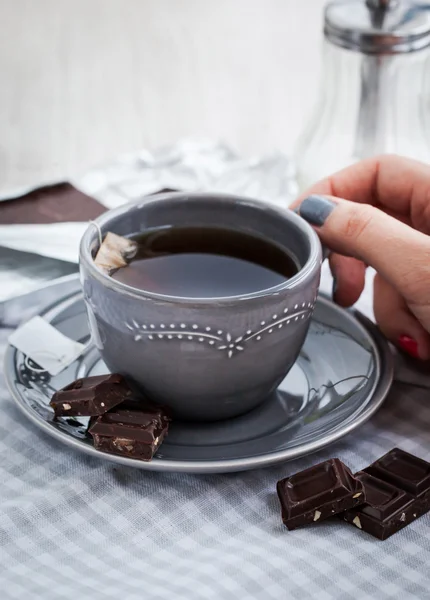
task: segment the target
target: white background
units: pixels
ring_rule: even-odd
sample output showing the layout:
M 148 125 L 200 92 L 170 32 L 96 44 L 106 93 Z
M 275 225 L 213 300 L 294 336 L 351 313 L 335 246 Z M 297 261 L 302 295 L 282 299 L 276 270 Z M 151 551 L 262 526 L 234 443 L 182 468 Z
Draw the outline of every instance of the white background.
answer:
M 0 192 L 19 186 L 75 175 L 120 153 L 167 144 L 185 136 L 202 136 L 226 141 L 243 155 L 260 154 L 279 149 L 289 153 L 314 101 L 319 79 L 323 0 L 0 0 Z

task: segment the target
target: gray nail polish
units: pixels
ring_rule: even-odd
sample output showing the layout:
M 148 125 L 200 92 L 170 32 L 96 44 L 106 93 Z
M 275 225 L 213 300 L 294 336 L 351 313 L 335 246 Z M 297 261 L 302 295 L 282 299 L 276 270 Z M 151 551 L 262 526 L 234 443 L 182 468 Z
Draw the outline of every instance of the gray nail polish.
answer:
M 336 204 L 324 196 L 312 195 L 303 200 L 299 208 L 299 215 L 312 225 L 318 226 L 322 226 L 336 205 Z
M 334 275 L 333 277 L 332 293 L 332 297 L 334 300 L 337 290 L 338 286 L 336 277 Z

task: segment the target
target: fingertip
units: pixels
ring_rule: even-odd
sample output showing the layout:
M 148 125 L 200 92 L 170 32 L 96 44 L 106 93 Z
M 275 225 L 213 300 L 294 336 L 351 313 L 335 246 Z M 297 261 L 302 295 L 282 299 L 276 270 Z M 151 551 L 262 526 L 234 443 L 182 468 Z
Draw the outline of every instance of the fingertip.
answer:
M 419 358 L 418 343 L 415 339 L 408 335 L 403 334 L 399 336 L 397 341 L 397 345 L 405 352 L 414 358 Z
M 344 286 L 341 280 L 340 286 L 336 276 L 333 276 L 332 297 L 333 301 L 340 306 L 344 308 L 347 308 L 353 305 L 356 301 L 351 293 L 351 290 Z
M 340 306 L 346 308 L 350 307 L 355 304 L 358 300 L 361 294 L 362 288 L 360 289 L 356 286 L 352 287 L 343 285 L 341 284 L 337 284 L 333 294 L 333 300 Z
M 416 337 L 411 337 L 411 335 L 401 334 L 397 341 L 397 346 L 413 358 L 419 359 L 425 361 L 430 360 L 430 338 L 426 331 L 414 332 Z
M 430 360 L 430 337 L 426 330 L 422 330 L 421 334 L 418 339 L 418 358 L 424 361 Z
M 393 343 L 400 349 L 411 357 L 425 361 L 430 360 L 430 335 L 419 321 L 410 311 L 403 297 L 385 280 L 378 273 L 374 280 L 374 313 L 376 321 L 382 333 Z
M 360 261 L 356 259 L 333 254 L 330 258 L 330 266 L 333 277 L 333 300 L 342 307 L 349 307 L 357 302 L 364 288 L 365 282 L 365 265 Z

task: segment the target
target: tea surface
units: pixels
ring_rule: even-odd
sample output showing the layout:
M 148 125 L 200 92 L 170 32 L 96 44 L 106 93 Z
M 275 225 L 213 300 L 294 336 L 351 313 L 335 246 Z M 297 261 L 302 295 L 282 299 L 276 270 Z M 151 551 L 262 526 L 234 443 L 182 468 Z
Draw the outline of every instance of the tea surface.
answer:
M 138 253 L 129 265 L 119 269 L 112 275 L 114 279 L 135 288 L 166 295 L 193 298 L 228 297 L 256 292 L 281 284 L 296 274 L 298 270 L 294 261 L 282 248 L 262 238 L 246 233 L 222 228 L 196 227 L 171 227 L 156 229 L 132 238 L 139 243 Z

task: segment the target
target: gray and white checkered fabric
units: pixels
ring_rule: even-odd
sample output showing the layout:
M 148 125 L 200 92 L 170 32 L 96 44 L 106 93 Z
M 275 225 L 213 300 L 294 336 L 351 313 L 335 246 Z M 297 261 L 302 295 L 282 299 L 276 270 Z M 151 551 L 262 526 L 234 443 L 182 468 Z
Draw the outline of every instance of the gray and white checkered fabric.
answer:
M 0 599 L 73 600 L 79 599 L 170 600 L 304 599 L 327 600 L 395 599 L 410 600 L 430 598 L 430 516 L 425 516 L 385 542 L 380 542 L 353 527 L 337 521 L 290 532 L 282 526 L 275 487 L 277 479 L 331 456 L 338 456 L 354 470 L 363 468 L 395 445 L 430 460 L 430 403 L 428 391 L 396 384 L 383 408 L 369 423 L 339 443 L 315 455 L 279 467 L 239 474 L 198 476 L 150 473 L 113 465 L 73 451 L 35 429 L 15 408 L 1 379 L 0 395 Z M 3 354 L 8 331 L 0 330 L 0 346 Z

